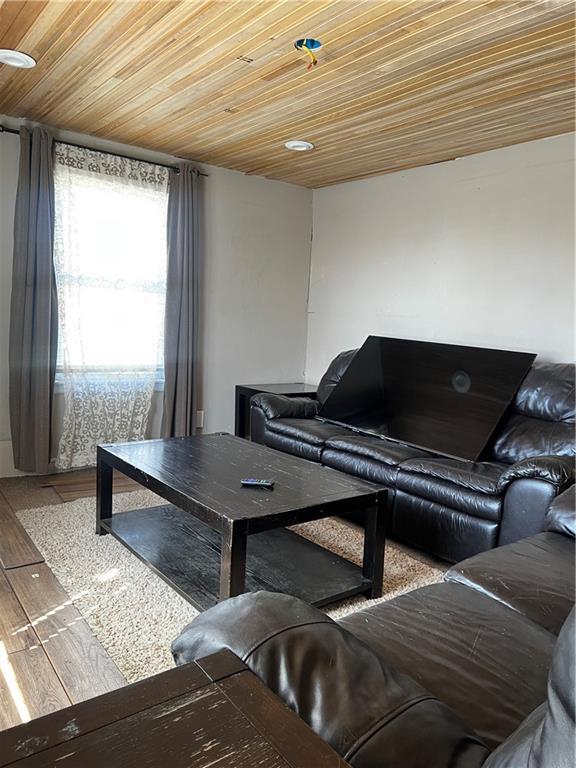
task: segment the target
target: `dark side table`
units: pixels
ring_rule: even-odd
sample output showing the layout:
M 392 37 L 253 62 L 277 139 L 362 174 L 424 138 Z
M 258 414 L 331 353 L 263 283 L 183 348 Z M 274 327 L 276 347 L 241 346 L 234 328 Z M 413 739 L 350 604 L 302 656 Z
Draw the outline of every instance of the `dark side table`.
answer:
M 250 413 L 250 401 L 253 396 L 260 393 L 266 393 L 283 395 L 287 397 L 299 397 L 306 396 L 314 399 L 316 395 L 317 389 L 316 385 L 301 383 L 279 383 L 275 384 L 254 384 L 236 385 L 235 390 L 235 435 L 241 437 L 245 438 L 249 437 Z
M 224 651 L 194 662 L 165 672 L 4 731 L 0 732 L 0 767 L 21 768 L 140 768 L 210 768 L 344 768 L 348 765 L 293 712 L 277 697 L 232 653 Z

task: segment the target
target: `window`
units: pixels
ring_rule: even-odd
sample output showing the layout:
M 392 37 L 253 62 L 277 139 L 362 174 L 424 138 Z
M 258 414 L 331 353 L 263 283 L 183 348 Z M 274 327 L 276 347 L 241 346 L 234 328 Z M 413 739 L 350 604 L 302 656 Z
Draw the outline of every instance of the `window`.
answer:
M 165 167 L 57 143 L 54 168 L 55 204 L 54 252 L 59 318 L 57 377 L 64 389 L 64 409 L 57 409 L 56 432 L 60 434 L 55 464 L 62 469 L 94 465 L 97 443 L 143 439 L 146 435 L 155 382 L 163 376 L 163 339 L 167 260 L 167 232 L 168 172 Z
M 59 369 L 72 370 L 114 371 L 162 369 L 164 308 L 166 284 L 166 244 L 167 170 L 162 167 L 57 143 L 55 169 L 55 243 L 54 256 L 59 302 Z

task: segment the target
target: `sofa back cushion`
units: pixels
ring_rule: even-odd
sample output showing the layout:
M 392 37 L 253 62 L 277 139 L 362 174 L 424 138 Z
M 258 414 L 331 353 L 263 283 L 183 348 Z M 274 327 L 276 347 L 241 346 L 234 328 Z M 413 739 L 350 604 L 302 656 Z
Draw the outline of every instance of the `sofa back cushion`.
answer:
M 574 434 L 575 412 L 575 366 L 571 364 L 535 364 L 522 383 L 516 396 L 512 413 L 505 422 L 494 444 L 493 457 L 497 462 L 511 463 L 541 455 L 551 455 L 572 456 L 576 454 Z
M 575 364 L 535 364 L 528 373 L 518 391 L 515 401 L 515 410 L 523 415 L 548 421 L 565 421 L 574 424 L 575 420 Z
M 547 701 L 532 712 L 520 726 L 501 746 L 496 749 L 484 764 L 483 768 L 572 768 L 576 763 L 576 753 L 574 736 L 575 716 L 575 683 L 574 646 L 576 641 L 575 622 L 575 610 L 573 609 L 562 629 L 556 644 L 548 680 Z
M 514 413 L 507 421 L 497 438 L 494 448 L 494 459 L 499 462 L 512 464 L 522 460 L 544 455 L 549 456 L 571 456 L 575 455 L 574 425 L 561 422 L 551 422 L 522 416 Z
M 342 352 L 332 361 L 320 381 L 317 391 L 317 400 L 322 406 L 335 387 L 340 381 L 342 377 L 349 365 L 357 350 L 355 349 Z

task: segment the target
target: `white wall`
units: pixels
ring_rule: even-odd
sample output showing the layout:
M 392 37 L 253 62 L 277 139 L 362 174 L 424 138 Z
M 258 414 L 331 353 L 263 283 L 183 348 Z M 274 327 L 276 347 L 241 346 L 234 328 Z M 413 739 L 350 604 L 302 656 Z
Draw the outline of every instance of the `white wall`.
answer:
M 562 135 L 435 165 L 315 190 L 306 379 L 317 382 L 333 356 L 342 350 L 357 347 L 371 334 L 532 351 L 551 361 L 569 361 L 574 355 L 574 136 Z
M 303 380 L 306 342 L 306 307 L 309 275 L 312 210 L 312 192 L 299 187 L 209 166 L 201 166 L 210 176 L 202 179 L 205 195 L 203 215 L 203 300 L 201 309 L 203 358 L 200 407 L 205 411 L 204 431 L 234 431 L 234 384 Z M 0 132 L 0 477 L 14 474 L 9 431 L 8 402 L 8 340 L 12 250 L 13 209 L 16 189 L 19 140 L 17 136 Z M 167 156 L 60 131 L 59 138 L 100 148 L 127 152 L 143 159 L 171 162 Z M 15 126 L 18 122 L 2 117 L 2 124 Z
M 234 410 L 234 384 L 249 383 L 303 381 L 304 374 L 312 205 L 312 193 L 302 188 L 211 167 L 209 179 L 205 179 L 206 203 L 204 226 L 206 237 L 203 285 L 203 351 L 204 370 L 202 399 L 205 412 L 205 431 L 233 430 Z

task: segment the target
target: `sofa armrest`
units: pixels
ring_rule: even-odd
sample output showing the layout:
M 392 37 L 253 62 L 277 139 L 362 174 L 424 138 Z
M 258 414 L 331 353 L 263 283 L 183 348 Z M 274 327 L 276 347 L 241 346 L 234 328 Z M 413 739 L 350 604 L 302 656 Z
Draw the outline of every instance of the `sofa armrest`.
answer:
M 521 539 L 535 535 L 543 531 L 545 518 L 551 504 L 557 493 L 557 487 L 546 480 L 531 477 L 513 480 L 507 487 L 504 495 L 498 541 L 498 546 L 512 543 Z
M 266 436 L 267 419 L 263 410 L 257 407 L 251 406 L 250 409 L 250 440 L 256 443 L 266 444 L 265 436 Z
M 287 397 L 282 395 L 261 393 L 252 397 L 250 406 L 259 408 L 263 411 L 267 419 L 286 418 L 313 418 L 317 415 L 318 409 L 318 402 L 310 398 Z
M 576 539 L 576 487 L 572 484 L 569 488 L 555 498 L 550 507 L 547 513 L 544 524 L 545 530 L 565 535 Z
M 414 768 L 478 768 L 489 754 L 487 748 L 456 714 L 409 677 L 398 672 L 381 659 L 365 644 L 320 611 L 289 595 L 256 592 L 229 599 L 198 616 L 172 644 L 172 653 L 177 664 L 182 664 L 224 649 L 232 650 L 273 691 L 355 768 L 410 766 Z M 413 736 L 426 733 L 426 750 Z
M 547 455 L 524 459 L 513 464 L 500 476 L 498 483 L 498 490 L 503 493 L 511 483 L 520 479 L 537 479 L 547 481 L 561 491 L 575 482 L 575 469 L 574 458 L 561 456 Z

